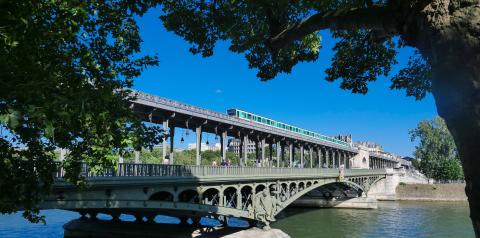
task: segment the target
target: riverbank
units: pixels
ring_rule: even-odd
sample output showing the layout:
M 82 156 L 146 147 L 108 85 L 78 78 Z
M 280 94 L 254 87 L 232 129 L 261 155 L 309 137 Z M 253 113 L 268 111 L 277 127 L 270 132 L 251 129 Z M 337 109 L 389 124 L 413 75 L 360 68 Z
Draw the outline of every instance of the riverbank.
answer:
M 400 183 L 396 188 L 396 200 L 423 201 L 467 201 L 467 198 L 465 194 L 465 184 L 406 184 Z

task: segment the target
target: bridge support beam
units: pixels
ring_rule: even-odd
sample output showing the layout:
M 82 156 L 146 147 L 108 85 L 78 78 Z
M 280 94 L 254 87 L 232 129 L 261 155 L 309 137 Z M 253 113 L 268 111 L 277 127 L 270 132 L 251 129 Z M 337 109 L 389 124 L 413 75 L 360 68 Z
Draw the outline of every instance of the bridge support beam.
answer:
M 248 162 L 248 137 L 249 136 L 245 135 L 241 138 L 243 138 L 243 159 L 242 166 L 247 166 Z
M 329 168 L 330 167 L 329 163 L 330 157 L 329 158 L 330 154 L 329 156 L 329 150 L 325 149 L 325 155 L 326 167 Z
M 282 147 L 280 143 L 281 142 L 276 142 L 276 167 L 280 167 L 280 161 L 282 158 L 282 163 L 283 162 L 283 158 L 280 157 L 282 157 L 284 156 L 280 154 L 283 153 L 283 149 L 280 147 Z
M 201 165 L 201 147 L 202 135 L 202 131 L 201 126 L 197 126 L 199 127 L 196 127 L 196 165 Z
M 262 138 L 261 143 L 261 167 L 265 167 L 266 163 L 264 162 L 266 162 L 265 151 L 265 138 Z
M 309 149 L 310 166 L 310 168 L 313 168 L 313 149 L 311 146 Z
M 317 147 L 317 152 L 318 164 L 318 168 L 321 168 L 322 166 L 322 156 L 320 147 Z
M 293 159 L 294 151 L 294 147 L 292 143 L 290 143 L 289 146 L 289 167 L 293 167 Z
M 304 147 L 302 144 L 300 147 L 300 167 L 303 168 L 304 168 Z
M 174 164 L 174 140 L 175 128 L 174 126 L 170 126 L 170 147 L 169 160 L 169 164 Z
M 226 154 L 227 136 L 227 131 L 223 131 L 221 135 L 221 148 L 222 158 L 222 162 L 224 162 L 224 164 L 227 160 Z
M 273 167 L 273 144 L 271 143 L 269 143 L 269 158 L 268 165 L 269 167 Z
M 167 160 L 167 138 L 164 136 L 162 143 L 162 154 L 163 158 L 162 159 L 162 163 L 166 158 Z M 164 131 L 164 133 L 166 133 L 169 127 L 168 126 L 169 122 L 168 120 L 164 120 L 162 123 L 162 127 Z

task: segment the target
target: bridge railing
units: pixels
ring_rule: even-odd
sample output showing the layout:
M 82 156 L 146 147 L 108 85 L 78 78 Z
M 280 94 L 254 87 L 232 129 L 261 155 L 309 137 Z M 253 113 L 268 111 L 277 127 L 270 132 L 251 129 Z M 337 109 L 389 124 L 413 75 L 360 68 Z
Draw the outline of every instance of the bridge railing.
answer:
M 86 164 L 81 164 L 81 176 L 86 178 L 101 177 L 204 177 L 221 176 L 226 177 L 251 176 L 270 176 L 274 175 L 281 176 L 315 176 L 319 175 L 328 176 L 339 176 L 339 169 L 317 168 L 286 168 L 264 167 L 250 167 L 228 166 L 206 166 L 184 165 L 143 164 L 124 163 L 120 163 L 117 168 L 108 168 L 95 172 Z M 352 169 L 350 170 L 345 170 L 345 176 L 349 176 L 375 174 L 385 174 L 385 169 Z M 65 172 L 62 166 L 58 163 L 58 168 L 55 177 L 58 179 L 64 178 Z

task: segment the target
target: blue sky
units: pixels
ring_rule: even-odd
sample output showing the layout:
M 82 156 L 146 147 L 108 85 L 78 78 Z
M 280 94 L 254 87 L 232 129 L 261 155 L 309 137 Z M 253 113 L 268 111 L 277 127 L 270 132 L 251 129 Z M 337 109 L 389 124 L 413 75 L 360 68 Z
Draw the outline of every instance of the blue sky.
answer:
M 324 70 L 330 65 L 334 40 L 324 31 L 320 59 L 313 63 L 302 63 L 296 66 L 291 74 L 279 76 L 273 80 L 262 82 L 255 76 L 256 70 L 248 68 L 248 64 L 243 55 L 229 52 L 227 42 L 221 42 L 217 45 L 214 56 L 205 59 L 198 55 L 193 55 L 188 51 L 189 45 L 179 37 L 165 30 L 158 18 L 159 12 L 155 9 L 142 17 L 139 21 L 143 41 L 142 52 L 149 54 L 157 54 L 160 60 L 159 66 L 147 69 L 135 82 L 135 89 L 224 113 L 229 108 L 239 108 L 284 122 L 327 135 L 352 134 L 354 141 L 373 141 L 382 145 L 385 150 L 401 155 L 412 155 L 415 143 L 411 142 L 408 133 L 421 120 L 430 119 L 437 115 L 432 95 L 421 101 L 416 101 L 411 97 L 406 97 L 404 91 L 389 90 L 390 82 L 389 78 L 381 78 L 369 85 L 369 93 L 365 95 L 352 94 L 339 88 L 340 81 L 331 83 L 324 80 L 325 76 Z M 392 75 L 406 62 L 412 50 L 402 49 L 398 56 L 399 66 L 393 67 Z M 194 140 L 191 136 L 186 139 L 186 144 Z

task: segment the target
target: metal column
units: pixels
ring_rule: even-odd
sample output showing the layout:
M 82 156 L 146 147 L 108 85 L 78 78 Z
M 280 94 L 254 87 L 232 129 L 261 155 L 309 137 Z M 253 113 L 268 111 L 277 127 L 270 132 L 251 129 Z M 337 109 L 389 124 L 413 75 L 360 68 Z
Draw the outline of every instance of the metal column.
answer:
M 330 158 L 329 154 L 329 150 L 327 149 L 325 149 L 325 153 L 326 167 L 329 168 L 330 167 L 329 162 Z
M 225 163 L 227 161 L 226 154 L 227 136 L 227 131 L 223 131 L 221 135 L 221 145 L 222 161 Z
M 322 156 L 320 147 L 317 147 L 318 164 L 318 168 L 321 168 L 322 166 Z
M 302 144 L 300 147 L 300 156 L 301 158 L 300 163 L 300 167 L 303 168 L 304 168 L 304 147 Z
M 272 164 L 273 160 L 272 162 L 273 158 L 273 144 L 271 143 L 269 143 L 269 161 L 268 166 L 271 167 L 272 167 L 273 163 Z
M 310 168 L 313 168 L 313 149 L 314 148 L 310 147 Z
M 293 167 L 293 155 L 294 151 L 293 144 L 289 144 L 289 167 Z
M 175 128 L 174 126 L 170 126 L 170 145 L 169 160 L 169 164 L 173 164 L 174 162 L 174 138 Z
M 244 140 L 243 147 L 244 152 L 243 155 L 243 165 L 246 166 L 248 165 L 248 137 L 249 136 L 245 135 L 243 140 Z
M 265 162 L 266 158 L 265 157 L 265 140 L 266 139 L 262 138 L 261 143 L 261 167 L 264 167 L 266 163 Z
M 284 151 L 282 151 L 280 142 L 277 142 L 276 145 L 276 160 L 277 164 L 276 162 L 277 165 L 275 166 L 280 167 L 280 161 L 281 157 L 284 157 L 280 154 Z
M 199 127 L 196 127 L 196 165 L 201 165 L 201 147 L 202 135 L 202 131 L 201 126 L 197 126 Z
M 163 156 L 163 160 L 167 159 L 168 155 L 167 157 L 167 140 L 166 135 L 165 135 L 162 142 L 162 148 Z M 167 121 L 169 120 L 164 120 L 162 124 L 164 132 L 165 134 L 167 131 L 169 122 Z M 163 161 L 162 162 L 163 164 Z

